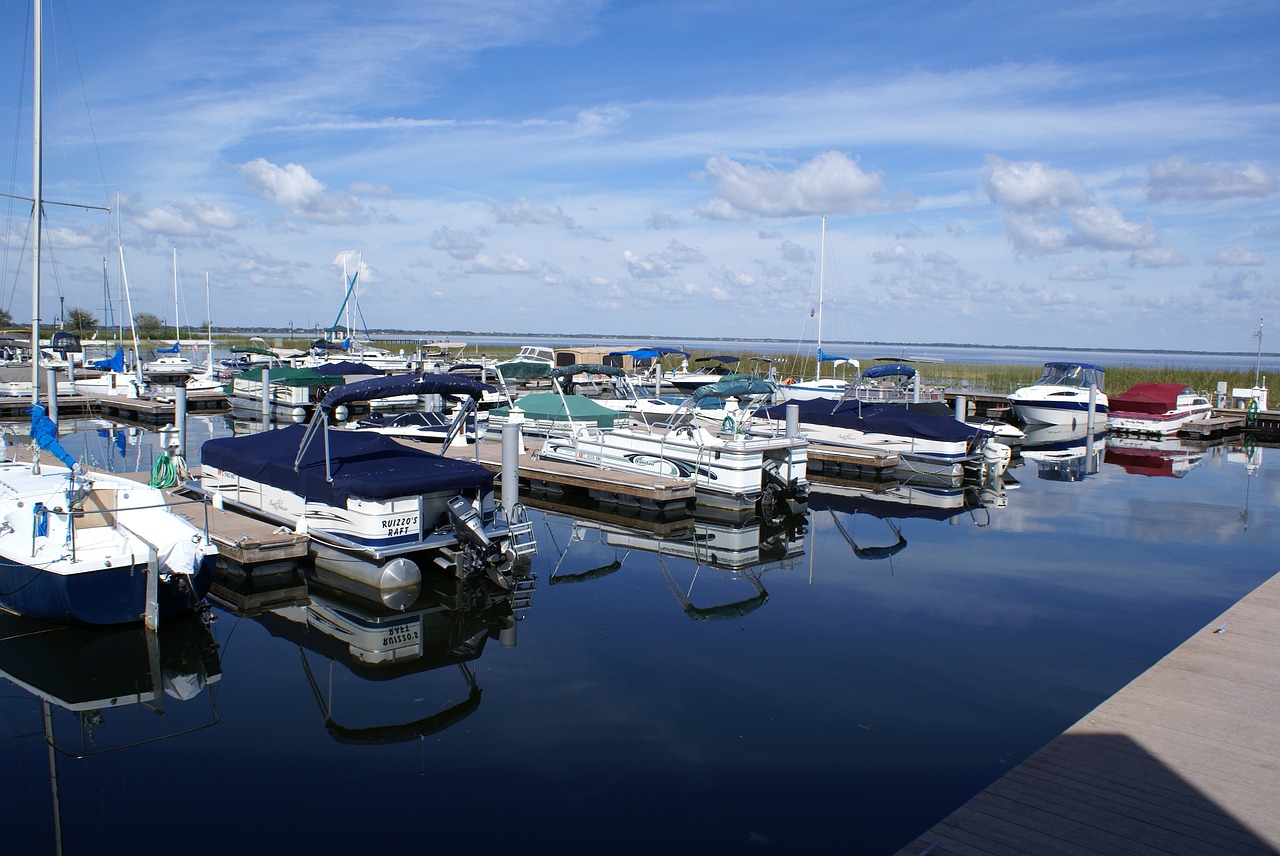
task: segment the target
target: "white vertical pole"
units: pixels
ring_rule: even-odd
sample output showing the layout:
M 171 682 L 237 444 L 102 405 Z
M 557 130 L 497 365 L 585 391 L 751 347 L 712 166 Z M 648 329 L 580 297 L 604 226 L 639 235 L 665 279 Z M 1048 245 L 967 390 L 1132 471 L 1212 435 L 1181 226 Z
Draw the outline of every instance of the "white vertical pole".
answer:
M 33 119 L 33 237 L 31 350 L 32 404 L 38 404 L 40 379 L 39 370 L 39 334 L 40 292 L 42 186 L 42 3 L 38 0 L 34 4 L 33 26 L 34 32 Z

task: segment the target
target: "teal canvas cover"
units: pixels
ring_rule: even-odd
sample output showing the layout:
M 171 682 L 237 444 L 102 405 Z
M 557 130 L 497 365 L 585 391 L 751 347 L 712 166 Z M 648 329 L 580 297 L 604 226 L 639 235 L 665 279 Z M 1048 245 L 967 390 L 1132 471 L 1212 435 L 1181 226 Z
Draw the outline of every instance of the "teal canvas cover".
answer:
M 568 414 L 575 424 L 605 428 L 613 428 L 618 420 L 626 420 L 627 414 L 603 406 L 582 395 L 566 395 L 563 402 L 560 396 L 552 391 L 526 394 L 515 403 L 523 411 L 527 420 L 569 421 L 565 411 L 565 404 L 568 403 Z M 490 414 L 504 417 L 509 414 L 510 408 L 505 406 L 492 409 Z

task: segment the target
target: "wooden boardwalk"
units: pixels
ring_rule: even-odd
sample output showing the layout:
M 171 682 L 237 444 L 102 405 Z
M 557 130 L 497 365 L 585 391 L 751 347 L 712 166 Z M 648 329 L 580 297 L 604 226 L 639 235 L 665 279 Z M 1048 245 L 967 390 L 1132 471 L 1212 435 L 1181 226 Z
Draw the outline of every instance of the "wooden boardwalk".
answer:
M 1267 581 L 1041 750 L 898 852 L 898 856 L 1009 856 L 1027 854 L 1046 856 L 1213 854 L 1280 854 L 1280 574 Z

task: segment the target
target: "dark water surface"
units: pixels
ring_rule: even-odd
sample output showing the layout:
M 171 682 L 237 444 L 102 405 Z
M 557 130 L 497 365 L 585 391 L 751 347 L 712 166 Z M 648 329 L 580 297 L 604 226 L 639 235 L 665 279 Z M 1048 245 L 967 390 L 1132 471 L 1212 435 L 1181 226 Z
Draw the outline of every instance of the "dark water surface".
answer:
M 6 624 L 0 693 L 0 787 L 5 795 L 4 853 L 55 853 L 58 825 L 65 854 L 135 853 L 158 847 L 184 853 L 518 852 L 621 853 L 892 853 L 1096 706 L 1279 569 L 1277 452 L 1216 447 L 1178 458 L 1123 455 L 1110 447 L 1095 474 L 1069 482 L 1062 462 L 1028 455 L 1010 473 L 1018 483 L 991 506 L 908 487 L 887 496 L 816 492 L 805 517 L 787 520 L 644 521 L 622 508 L 596 506 L 576 513 L 534 510 L 539 545 L 532 598 L 515 627 L 442 580 L 420 600 L 422 654 L 377 668 L 359 665 L 341 634 L 345 622 L 387 614 L 374 603 L 319 589 L 292 605 L 248 616 L 217 606 L 211 628 L 174 622 L 164 628 L 154 657 L 138 633 L 23 638 Z M 90 427 L 67 442 L 90 461 L 135 470 L 151 465 L 145 437 L 101 436 Z M 102 703 L 91 715 L 48 706 L 57 746 L 55 798 L 40 702 L 34 691 Z M 160 699 L 133 703 L 119 686 L 147 687 L 156 671 L 217 678 L 171 684 Z M 224 422 L 193 417 L 192 440 L 227 431 Z

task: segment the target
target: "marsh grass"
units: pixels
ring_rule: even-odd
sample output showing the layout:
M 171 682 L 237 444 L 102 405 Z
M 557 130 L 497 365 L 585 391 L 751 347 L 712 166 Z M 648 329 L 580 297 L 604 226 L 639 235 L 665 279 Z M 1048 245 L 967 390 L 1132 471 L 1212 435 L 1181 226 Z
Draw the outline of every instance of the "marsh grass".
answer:
M 925 384 L 955 389 L 1006 394 L 1034 382 L 1042 373 L 1043 365 L 968 363 L 923 363 L 917 365 Z M 1120 394 L 1139 382 L 1181 383 L 1203 393 L 1215 393 L 1218 382 L 1227 382 L 1228 388 L 1253 386 L 1253 372 L 1196 369 L 1174 366 L 1147 368 L 1128 366 L 1107 367 L 1104 360 L 1099 362 L 1106 370 L 1107 394 Z M 815 358 L 780 355 L 770 355 L 779 377 L 813 377 Z M 517 346 L 487 344 L 482 346 L 471 345 L 463 353 L 463 359 L 483 356 L 498 360 L 509 359 L 518 352 Z M 759 354 L 727 351 L 691 351 L 691 359 L 728 353 L 740 358 L 740 370 L 766 372 L 770 364 L 752 361 Z M 305 350 L 315 337 L 271 337 L 264 337 L 269 345 Z M 422 339 L 377 341 L 377 345 L 394 353 L 404 350 L 406 354 L 416 353 Z M 253 345 L 250 335 L 214 336 L 218 344 L 224 347 Z M 851 369 L 841 367 L 834 370 L 835 376 L 853 379 L 856 375 Z M 678 366 L 678 358 L 668 357 L 665 363 L 669 369 Z M 823 374 L 828 377 L 833 371 L 824 365 Z

